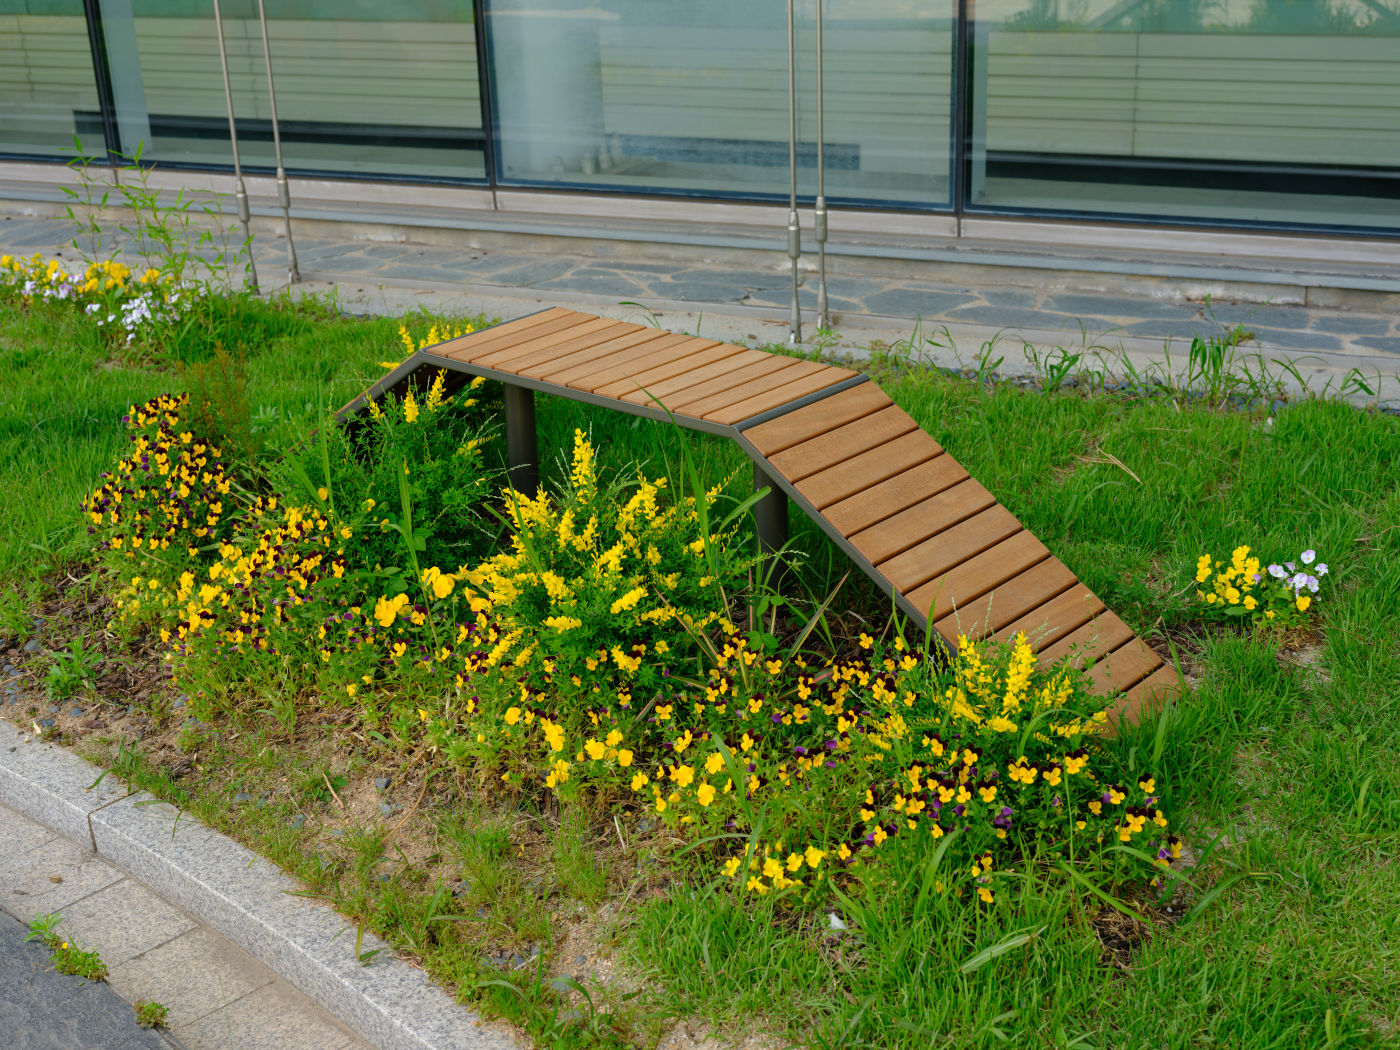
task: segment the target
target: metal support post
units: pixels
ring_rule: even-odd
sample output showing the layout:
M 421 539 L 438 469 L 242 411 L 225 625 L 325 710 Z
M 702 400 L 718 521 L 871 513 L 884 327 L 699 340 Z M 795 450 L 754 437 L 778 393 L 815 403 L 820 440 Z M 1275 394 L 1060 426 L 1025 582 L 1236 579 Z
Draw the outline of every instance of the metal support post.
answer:
M 760 571 L 768 585 L 775 590 L 782 590 L 782 564 L 777 556 L 786 546 L 789 538 L 788 521 L 789 499 L 774 478 L 765 470 L 761 461 L 755 460 L 753 478 L 755 492 L 768 489 L 767 493 L 754 504 L 753 512 L 758 553 L 760 557 Z
M 789 107 L 789 142 L 790 208 L 787 228 L 792 286 L 789 344 L 798 344 L 802 342 L 801 319 L 799 300 L 799 259 L 801 252 L 801 240 L 799 220 L 797 209 L 797 149 L 795 19 L 793 0 L 787 0 Z
M 515 490 L 531 497 L 537 496 L 539 491 L 538 447 L 535 414 L 534 391 L 525 387 L 507 383 L 504 387 L 504 410 L 507 447 L 507 464 L 510 483 Z
M 248 265 L 249 285 L 255 293 L 259 291 L 259 287 L 253 254 L 249 204 L 241 169 L 234 110 L 219 0 L 213 3 L 224 88 L 225 92 L 236 186 L 235 196 L 239 219 L 244 233 L 244 243 L 248 253 Z
M 289 283 L 297 283 L 301 280 L 294 246 L 290 216 L 290 196 L 288 182 L 284 168 L 270 50 L 268 28 L 264 0 L 258 0 L 258 9 L 268 86 L 270 114 L 274 144 L 276 167 L 276 179 L 280 206 L 284 216 L 284 224 L 288 249 Z
M 827 207 L 824 192 L 824 93 L 823 70 L 824 66 L 822 0 L 815 0 L 816 38 L 816 104 L 817 114 L 816 171 L 816 187 L 814 229 L 817 248 L 817 326 L 819 330 L 830 328 L 825 261 L 825 249 L 827 237 Z

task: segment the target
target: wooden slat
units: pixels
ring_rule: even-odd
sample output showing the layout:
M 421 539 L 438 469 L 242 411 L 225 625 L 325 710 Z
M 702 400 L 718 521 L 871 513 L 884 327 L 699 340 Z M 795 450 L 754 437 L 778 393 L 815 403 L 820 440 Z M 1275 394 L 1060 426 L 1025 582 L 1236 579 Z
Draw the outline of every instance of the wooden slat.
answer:
M 542 340 L 543 344 L 528 352 L 517 353 L 515 348 L 508 348 L 474 362 L 488 367 L 502 368 L 517 375 L 528 376 L 532 368 L 545 367 L 560 359 L 601 352 L 600 348 L 627 337 L 650 331 L 642 326 L 597 319 L 554 334 Z
M 915 430 L 881 446 L 854 457 L 811 476 L 796 486 L 799 492 L 820 510 L 866 488 L 937 456 L 942 450 L 923 430 Z
M 666 401 L 679 392 L 683 395 L 688 385 L 702 382 L 763 360 L 769 356 L 757 351 L 736 348 L 736 352 L 701 360 L 690 363 L 690 358 L 684 359 L 686 367 L 673 371 L 665 379 L 656 379 L 639 385 L 625 379 L 621 385 L 628 388 L 624 393 L 613 393 L 612 388 L 595 390 L 595 393 L 616 397 L 620 400 L 634 400 L 640 402 L 649 402 L 655 399 Z M 722 344 L 717 350 L 724 349 L 729 344 Z
M 549 360 L 571 352 L 577 339 L 598 334 L 601 341 L 626 333 L 627 329 L 618 322 L 602 318 L 588 318 L 583 314 L 571 319 L 560 319 L 560 327 L 549 332 L 527 331 L 518 342 L 486 354 L 475 354 L 470 363 L 507 372 L 514 372 L 517 366 L 523 367 L 541 360 Z M 540 328 L 551 328 L 551 323 Z
M 762 455 L 770 456 L 851 422 L 865 417 L 892 404 L 891 399 L 874 383 L 865 383 L 812 405 L 750 428 L 743 432 L 745 437 Z
M 500 339 L 506 339 L 538 324 L 543 324 L 567 315 L 573 315 L 574 311 L 558 308 L 551 308 L 540 313 L 509 321 L 454 338 L 426 349 L 443 356 L 465 361 L 470 359 L 475 349 Z
M 952 457 L 945 453 L 929 461 L 925 462 L 887 480 L 877 483 L 825 509 L 822 515 L 843 535 L 850 536 L 964 480 L 969 476 L 964 468 Z
M 779 388 L 791 382 L 825 371 L 827 367 L 817 362 L 797 360 L 796 362 L 767 375 L 704 398 L 676 406 L 688 414 L 700 418 L 708 418 L 711 414 L 747 400 L 754 394 L 759 394 Z
M 795 483 L 843 461 L 917 429 L 917 425 L 900 407 L 890 406 L 768 457 L 769 464 L 785 478 Z
M 1052 555 L 995 587 L 989 593 L 962 604 L 952 613 L 935 623 L 935 630 L 944 635 L 961 634 L 976 640 L 981 640 L 1013 620 L 1071 588 L 1077 582 L 1074 574 Z
M 916 588 L 1022 530 L 1020 524 L 1004 507 L 998 505 L 982 512 L 939 535 L 904 552 L 875 567 L 901 593 L 908 594 Z
M 1030 611 L 999 630 L 996 637 L 1004 641 L 1013 640 L 1018 633 L 1024 633 L 1035 651 L 1042 650 L 1087 623 L 1105 608 L 1103 604 L 1085 585 L 1078 584 L 1039 607 Z
M 545 356 L 541 354 L 534 362 L 517 361 L 512 363 L 512 371 L 519 375 L 539 379 L 550 378 L 565 370 L 617 354 L 659 338 L 661 334 L 656 329 L 638 325 L 629 325 L 614 334 L 610 332 L 597 332 L 600 337 L 596 342 L 584 335 L 570 342 L 578 343 L 565 354 Z
M 547 373 L 542 365 L 540 378 L 552 383 L 577 389 L 591 386 L 600 374 L 644 367 L 659 355 L 686 345 L 691 351 L 697 346 L 702 347 L 718 345 L 715 341 L 706 340 L 697 342 L 690 336 L 647 329 L 649 333 L 612 350 L 605 356 L 577 355 L 573 360 L 550 362 Z
M 650 361 L 624 362 L 584 378 L 577 379 L 569 384 L 581 390 L 599 395 L 619 398 L 643 388 L 649 390 L 653 384 L 710 363 L 732 357 L 743 352 L 743 347 L 686 336 L 679 342 L 657 351 Z
M 673 411 L 679 411 L 682 405 L 777 371 L 787 366 L 791 359 L 779 359 L 770 354 L 754 351 L 737 355 L 721 362 L 679 375 L 650 389 L 650 394 L 638 391 L 621 399 L 641 403 L 656 398 Z
M 1072 665 L 1082 666 L 1112 650 L 1134 636 L 1133 632 L 1112 612 L 1105 611 L 1086 624 L 1043 649 L 1037 654 L 1040 665 L 1047 667 L 1073 652 Z
M 1182 684 L 1175 667 L 1165 665 L 1144 680 L 1126 691 L 1121 701 L 1108 710 L 1109 723 L 1116 731 L 1124 722 L 1135 723 L 1144 715 L 1152 712 L 1180 692 Z
M 702 417 L 714 422 L 732 425 L 777 408 L 797 399 L 827 388 L 854 377 L 855 373 L 848 370 L 825 366 L 805 377 L 792 380 L 784 385 L 738 402 L 723 409 L 711 412 Z
M 575 328 L 587 321 L 586 315 L 571 314 L 567 316 L 558 317 L 522 331 L 490 340 L 456 355 L 457 359 L 476 365 L 482 364 L 485 359 L 495 359 L 523 347 L 522 353 L 527 353 L 541 345 L 549 346 L 549 338 L 556 333 Z
M 1087 676 L 1095 692 L 1105 695 L 1126 690 L 1142 681 L 1162 665 L 1161 657 L 1144 642 L 1134 636 L 1106 657 L 1099 660 L 1088 670 Z
M 976 481 L 969 478 L 961 483 L 888 518 L 869 528 L 848 537 L 853 546 L 873 564 L 878 564 L 994 505 L 996 501 L 988 491 Z
M 1049 556 L 1048 549 L 1030 533 L 1023 530 L 922 585 L 910 595 L 910 601 L 936 623 L 967 606 L 972 606 L 975 614 L 976 599 L 1024 572 Z

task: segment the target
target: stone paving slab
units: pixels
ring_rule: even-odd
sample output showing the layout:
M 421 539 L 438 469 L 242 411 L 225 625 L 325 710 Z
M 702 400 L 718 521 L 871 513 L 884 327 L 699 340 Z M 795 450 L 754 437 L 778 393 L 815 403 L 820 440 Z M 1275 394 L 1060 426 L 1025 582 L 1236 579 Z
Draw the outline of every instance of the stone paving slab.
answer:
M 224 938 L 201 926 L 195 926 L 187 932 L 111 968 L 108 980 L 112 988 L 131 1000 L 152 996 L 158 988 L 157 1000 L 168 1008 L 172 1023 L 181 1026 L 195 1023 L 213 1013 L 219 1012 L 253 992 L 278 980 L 274 974 Z M 183 974 L 183 980 L 171 981 L 170 974 Z
M 41 914 L 62 912 L 62 931 L 99 950 L 112 969 L 114 987 L 171 1006 L 171 1026 L 193 1050 L 237 1048 L 396 1050 L 506 1050 L 518 1044 L 502 1029 L 486 1026 L 427 979 L 426 974 L 384 950 L 369 967 L 355 960 L 356 927 L 324 905 L 296 895 L 300 887 L 270 862 L 171 807 L 105 776 L 70 752 L 38 740 L 0 720 L 0 903 L 26 922 Z M 74 840 L 45 827 L 50 815 L 71 828 L 73 813 L 84 815 Z M 382 940 L 367 934 L 363 950 L 388 949 Z

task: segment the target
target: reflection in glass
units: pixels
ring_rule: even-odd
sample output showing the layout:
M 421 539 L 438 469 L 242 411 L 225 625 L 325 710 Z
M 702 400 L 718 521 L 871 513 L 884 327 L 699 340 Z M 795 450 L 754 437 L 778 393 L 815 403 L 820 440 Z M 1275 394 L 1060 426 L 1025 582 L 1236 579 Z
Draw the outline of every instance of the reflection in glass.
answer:
M 1382 0 L 981 0 L 975 5 L 970 204 L 1004 208 L 1064 209 L 1238 222 L 1400 225 L 1400 1 Z
M 46 156 L 72 155 L 75 135 L 80 135 L 85 154 L 102 154 L 103 135 L 82 0 L 0 0 L 0 152 Z
M 487 15 L 502 176 L 504 180 L 696 194 L 785 195 L 788 144 L 785 4 L 742 0 L 493 0 Z M 827 191 L 829 198 L 948 206 L 953 0 L 828 0 L 824 3 Z M 798 3 L 800 177 L 804 193 L 813 192 L 815 155 L 814 2 Z
M 365 0 L 266 0 L 286 168 L 292 170 L 419 177 L 467 178 L 484 176 L 482 132 L 471 0 L 404 0 L 384 5 Z M 130 0 L 130 17 L 122 18 L 104 1 L 103 18 L 123 149 L 130 153 L 134 136 L 146 139 L 145 159 L 199 165 L 231 163 L 226 112 L 211 5 L 207 0 Z M 267 89 L 255 0 L 221 0 L 242 160 L 249 166 L 273 166 Z M 113 32 L 127 34 L 130 48 L 113 47 Z

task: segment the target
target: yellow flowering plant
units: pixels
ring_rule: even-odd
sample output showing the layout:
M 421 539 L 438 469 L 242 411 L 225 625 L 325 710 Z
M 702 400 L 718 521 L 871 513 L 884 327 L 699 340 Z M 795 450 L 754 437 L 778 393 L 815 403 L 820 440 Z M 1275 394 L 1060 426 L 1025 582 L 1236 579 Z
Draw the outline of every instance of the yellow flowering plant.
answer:
M 1205 553 L 1198 559 L 1195 572 L 1196 596 L 1200 607 L 1211 617 L 1248 620 L 1255 628 L 1268 626 L 1287 627 L 1299 626 L 1316 613 L 1317 595 L 1329 570 L 1328 564 L 1318 560 L 1315 549 L 1304 550 L 1296 560 L 1264 565 L 1247 545 L 1234 549 L 1228 564 Z
M 1024 863 L 1049 864 L 1063 860 L 1118 880 L 1151 870 L 1141 856 L 1165 866 L 1180 851 L 1180 841 L 1169 834 L 1154 775 L 1124 770 L 1101 739 L 1105 700 L 1088 692 L 1082 675 L 1067 667 L 1040 669 L 1024 636 L 1007 643 L 975 644 L 962 639 L 951 662 L 932 661 L 897 639 L 886 647 L 863 635 L 859 652 L 820 671 L 798 670 L 799 690 L 789 699 L 769 706 L 770 690 L 738 691 L 724 706 L 739 724 L 707 734 L 723 758 L 722 780 L 736 764 L 743 779 L 738 804 L 726 806 L 726 826 L 743 847 L 723 861 L 722 870 L 754 894 L 791 890 L 805 895 L 831 877 L 854 877 L 868 864 L 919 864 L 936 849 L 950 867 L 939 887 L 992 904 L 1008 873 Z M 700 803 L 681 794 L 667 806 L 688 814 Z M 743 641 L 733 643 L 743 663 Z
M 206 558 L 230 533 L 236 493 L 218 446 L 190 431 L 186 418 L 189 408 L 189 395 L 161 395 L 130 408 L 122 420 L 129 432 L 130 450 L 83 500 L 82 510 L 98 556 L 123 580 L 136 579 L 140 586 L 152 588 L 174 579 L 185 565 Z
M 504 515 L 512 534 L 509 548 L 483 561 L 466 579 L 488 604 L 503 630 L 518 635 L 509 659 L 518 677 L 518 699 L 549 696 L 564 706 L 580 705 L 580 712 L 569 720 L 573 729 L 584 707 L 638 708 L 658 692 L 673 669 L 691 658 L 691 632 L 725 620 L 725 589 L 744 579 L 747 563 L 726 523 L 714 528 L 717 489 L 697 496 L 676 494 L 666 479 L 640 477 L 628 484 L 599 481 L 592 444 L 577 431 L 567 479 L 557 497 L 542 491 L 536 498 L 508 489 L 503 496 Z
M 401 485 L 405 481 L 420 545 L 431 542 L 437 559 L 450 564 L 483 556 L 495 530 L 485 506 L 499 476 L 491 426 L 478 397 L 484 381 L 479 378 L 454 395 L 446 392 L 446 375 L 439 371 L 423 391 L 408 390 L 401 398 L 390 394 L 365 417 L 343 426 L 327 414 L 314 436 L 267 467 L 268 487 L 294 503 L 321 509 L 353 530 L 345 548 L 351 571 L 387 572 L 391 585 L 402 591 L 413 583 L 396 527 L 403 524 Z
M 0 255 L 0 298 L 11 298 L 29 306 L 37 303 L 62 304 L 82 310 L 95 325 L 124 347 L 184 318 L 191 308 L 204 302 L 212 292 L 207 286 L 178 280 L 175 273 L 148 267 L 137 276 L 125 263 L 112 259 L 87 261 L 81 268 L 70 271 L 66 261 L 37 254 L 27 257 Z

